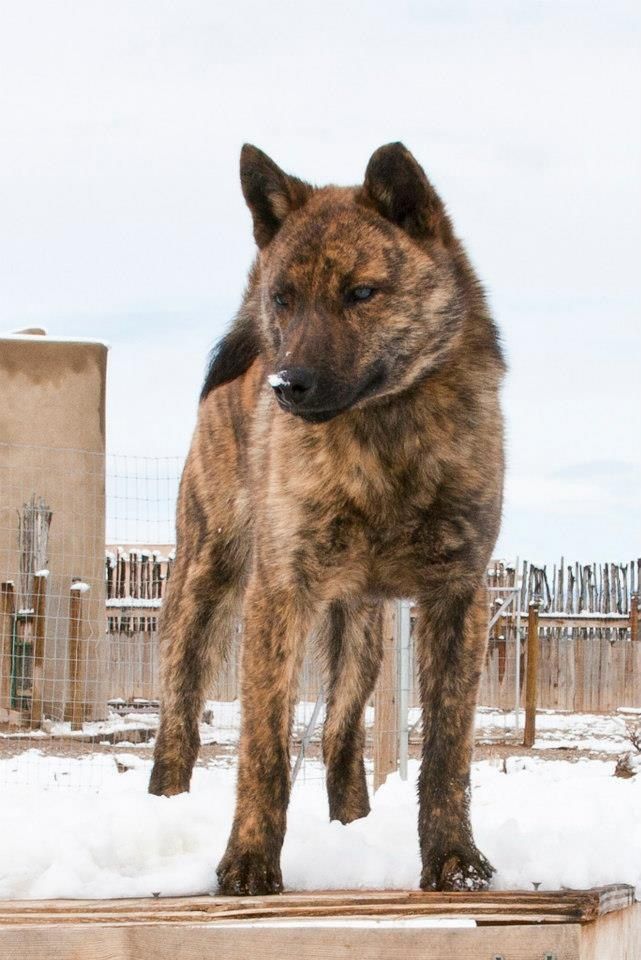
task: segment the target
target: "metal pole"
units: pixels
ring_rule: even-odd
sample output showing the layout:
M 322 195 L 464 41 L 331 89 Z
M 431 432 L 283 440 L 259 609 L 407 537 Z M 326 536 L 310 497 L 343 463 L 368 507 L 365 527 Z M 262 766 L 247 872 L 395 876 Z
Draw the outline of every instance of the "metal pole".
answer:
M 322 687 L 319 693 L 309 722 L 302 737 L 299 752 L 296 759 L 292 774 L 291 781 L 292 788 L 295 783 L 302 764 L 307 746 L 308 746 L 317 724 L 319 714 L 324 702 L 324 691 Z
M 398 721 L 399 739 L 399 773 L 402 780 L 407 780 L 408 770 L 409 735 L 409 718 L 410 664 L 411 603 L 407 600 L 400 600 L 398 607 L 398 620 L 399 640 L 398 647 L 399 653 L 398 674 L 398 703 L 399 717 Z

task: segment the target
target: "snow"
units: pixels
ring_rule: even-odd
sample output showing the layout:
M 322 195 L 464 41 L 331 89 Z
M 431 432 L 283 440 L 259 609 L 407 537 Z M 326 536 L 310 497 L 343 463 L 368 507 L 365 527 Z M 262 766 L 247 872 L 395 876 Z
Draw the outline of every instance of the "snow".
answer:
M 620 708 L 617 715 L 571 714 L 551 711 L 537 711 L 535 749 L 547 751 L 577 749 L 615 756 L 629 751 L 631 746 L 626 722 L 638 721 L 641 711 L 631 708 Z M 82 730 L 72 731 L 69 722 L 45 720 L 46 733 L 53 736 L 80 740 L 87 737 L 105 736 L 140 729 L 154 730 L 158 723 L 158 715 L 150 704 L 150 709 L 144 713 L 140 712 L 120 713 L 112 710 L 106 720 L 84 722 Z M 205 703 L 205 712 L 211 714 L 211 722 L 200 723 L 200 737 L 203 744 L 233 745 L 238 741 L 240 726 L 240 701 L 210 701 Z M 481 707 L 477 709 L 476 721 L 477 741 L 485 743 L 504 738 L 505 734 L 515 729 L 514 712 Z M 300 738 L 310 722 L 315 706 L 315 702 L 302 700 L 295 705 L 294 734 Z M 41 731 L 31 731 L 7 733 L 0 731 L 0 740 L 6 738 L 27 740 L 44 736 Z M 410 729 L 415 737 L 420 734 L 420 708 L 410 708 L 408 716 Z M 318 743 L 325 715 L 325 704 L 319 710 L 312 740 Z M 370 704 L 365 711 L 365 724 L 370 730 L 374 722 L 374 709 Z M 148 701 L 138 700 L 140 706 L 146 706 Z M 521 731 L 523 727 L 524 717 L 521 711 Z M 115 707 L 119 701 L 111 700 L 110 704 Z
M 49 570 L 47 569 L 40 569 L 42 570 L 35 571 L 34 576 L 38 577 L 47 578 L 48 578 L 49 574 Z
M 75 336 L 71 337 L 55 336 L 50 336 L 46 334 L 0 333 L 0 339 L 15 341 L 21 341 L 51 343 L 69 343 L 92 344 L 99 345 L 110 349 L 110 343 L 104 340 Z
M 235 772 L 234 762 L 220 760 L 196 769 L 191 793 L 167 799 L 145 793 L 152 761 L 124 754 L 119 769 L 112 755 L 98 754 L 82 758 L 46 757 L 49 778 L 38 789 L 21 785 L 26 767 L 37 768 L 43 760 L 36 749 L 0 761 L 0 781 L 5 784 L 0 812 L 0 897 L 123 897 L 197 894 L 215 889 L 215 867 L 224 850 L 233 815 Z M 530 757 L 513 757 L 504 762 L 481 761 L 473 765 L 472 815 L 477 842 L 498 869 L 493 883 L 497 889 L 582 888 L 617 882 L 631 882 L 641 892 L 641 775 L 622 780 L 613 776 L 614 762 L 598 760 L 548 761 Z M 357 888 L 417 888 L 420 871 L 417 835 L 416 761 L 410 761 L 408 782 L 393 774 L 374 796 L 370 816 L 347 826 L 329 821 L 321 765 L 310 761 L 294 788 L 282 861 L 285 885 L 290 889 Z M 100 784 L 99 792 L 81 787 L 92 780 Z M 62 782 L 76 789 L 62 790 L 54 785 Z
M 76 581 L 71 584 L 70 589 L 82 593 L 88 592 L 91 589 L 89 584 L 81 581 Z
M 276 374 L 272 374 L 268 375 L 267 379 L 270 386 L 274 387 L 281 386 L 285 386 L 289 385 L 289 380 L 285 379 L 283 375 L 286 371 L 281 371 Z
M 150 608 L 159 609 L 162 605 L 162 598 L 148 598 L 126 597 L 118 597 L 114 598 L 107 598 L 106 603 L 107 608 Z

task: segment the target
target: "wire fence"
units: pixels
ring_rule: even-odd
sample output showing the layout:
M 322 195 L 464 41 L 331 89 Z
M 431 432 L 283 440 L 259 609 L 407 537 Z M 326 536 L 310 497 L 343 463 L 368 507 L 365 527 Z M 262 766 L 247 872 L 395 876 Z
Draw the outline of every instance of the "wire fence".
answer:
M 82 785 L 100 786 L 106 769 L 123 763 L 122 752 L 149 759 L 157 728 L 160 694 L 158 618 L 173 570 L 174 516 L 182 459 L 123 456 L 0 443 L 0 780 L 13 783 L 56 784 L 67 782 L 59 758 L 65 754 L 83 761 Z M 641 646 L 638 639 L 638 597 L 640 562 L 594 565 L 558 564 L 552 569 L 517 563 L 496 562 L 488 572 L 489 639 L 477 710 L 477 742 L 517 741 L 521 735 L 525 656 L 525 620 L 531 599 L 540 601 L 541 662 L 539 669 L 539 705 L 540 709 L 611 711 L 623 706 L 641 708 Z M 408 760 L 420 754 L 421 716 L 414 652 L 415 609 L 409 600 L 394 607 L 379 686 L 365 711 L 367 772 L 377 782 L 394 769 L 406 776 Z M 234 763 L 240 724 L 239 687 L 240 627 L 224 671 L 214 680 L 201 718 L 202 763 Z M 310 638 L 302 671 L 293 729 L 294 776 L 322 776 L 320 735 L 324 716 L 323 675 Z

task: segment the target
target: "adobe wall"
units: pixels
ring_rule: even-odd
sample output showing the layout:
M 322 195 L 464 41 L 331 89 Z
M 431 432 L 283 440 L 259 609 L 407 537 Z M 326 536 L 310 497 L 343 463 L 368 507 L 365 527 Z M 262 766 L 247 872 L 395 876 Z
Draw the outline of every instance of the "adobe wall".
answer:
M 104 575 L 105 516 L 105 403 L 107 348 L 103 343 L 59 340 L 38 335 L 0 336 L 0 581 L 12 580 L 19 589 L 18 515 L 32 495 L 44 498 L 52 513 L 48 545 L 48 577 L 42 694 L 44 715 L 63 718 L 70 693 L 69 634 L 70 586 L 73 578 L 79 578 L 91 588 L 82 594 L 82 634 L 78 641 L 81 661 L 79 681 L 84 714 L 87 719 L 106 715 L 105 688 L 106 661 Z

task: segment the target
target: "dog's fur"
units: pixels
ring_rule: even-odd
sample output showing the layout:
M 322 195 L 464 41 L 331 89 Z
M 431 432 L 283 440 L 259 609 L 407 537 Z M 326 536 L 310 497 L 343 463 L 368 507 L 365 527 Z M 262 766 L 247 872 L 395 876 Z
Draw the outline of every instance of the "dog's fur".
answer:
M 414 157 L 399 143 L 375 151 L 359 188 L 313 187 L 284 173 L 257 148 L 243 147 L 240 182 L 252 215 L 259 251 L 237 319 L 214 353 L 201 395 L 198 422 L 180 488 L 176 561 L 162 617 L 163 699 L 150 791 L 168 796 L 188 790 L 199 747 L 198 720 L 212 674 L 219 669 L 239 614 L 243 615 L 242 720 L 236 813 L 228 848 L 217 872 L 222 893 L 263 894 L 282 890 L 280 859 L 289 793 L 289 737 L 303 643 L 313 627 L 327 664 L 327 713 L 323 741 L 331 817 L 346 823 L 369 813 L 363 761 L 363 714 L 381 663 L 382 602 L 397 597 L 414 597 L 419 611 L 416 633 L 424 732 L 419 821 L 423 889 L 469 889 L 487 886 L 493 869 L 474 844 L 469 818 L 469 777 L 476 692 L 485 649 L 487 607 L 482 583 L 500 523 L 503 474 L 502 423 L 498 394 L 504 368 L 498 337 L 479 284 L 439 198 Z

